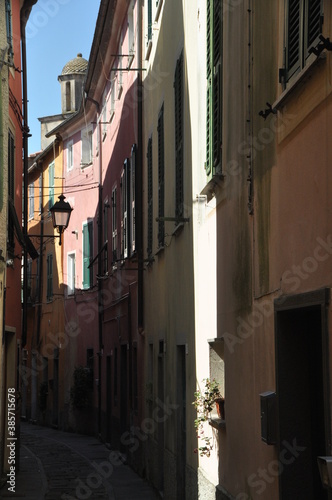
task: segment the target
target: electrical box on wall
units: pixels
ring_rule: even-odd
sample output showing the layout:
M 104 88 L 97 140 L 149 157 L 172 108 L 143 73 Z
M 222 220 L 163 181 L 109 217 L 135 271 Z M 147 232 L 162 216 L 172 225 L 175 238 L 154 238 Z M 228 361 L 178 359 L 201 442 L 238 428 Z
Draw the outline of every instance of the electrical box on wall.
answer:
M 261 416 L 261 437 L 263 441 L 267 444 L 271 445 L 276 444 L 277 439 L 276 410 L 276 393 L 271 391 L 267 391 L 260 394 Z

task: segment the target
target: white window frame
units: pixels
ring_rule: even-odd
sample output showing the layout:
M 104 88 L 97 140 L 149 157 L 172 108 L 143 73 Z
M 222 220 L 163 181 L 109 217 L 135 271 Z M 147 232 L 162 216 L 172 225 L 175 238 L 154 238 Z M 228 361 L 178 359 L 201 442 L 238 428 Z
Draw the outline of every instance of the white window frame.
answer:
M 67 295 L 70 296 L 75 294 L 76 274 L 76 251 L 72 251 L 67 253 Z
M 28 187 L 29 187 L 29 197 L 28 195 L 29 203 L 29 220 L 32 220 L 34 217 L 34 183 L 30 183 Z
M 85 128 L 81 130 L 81 168 L 85 168 L 87 166 L 91 165 L 93 161 L 93 129 L 90 125 L 90 127 L 85 127 Z
M 67 172 L 72 171 L 74 166 L 74 151 L 73 140 L 69 140 L 67 144 Z

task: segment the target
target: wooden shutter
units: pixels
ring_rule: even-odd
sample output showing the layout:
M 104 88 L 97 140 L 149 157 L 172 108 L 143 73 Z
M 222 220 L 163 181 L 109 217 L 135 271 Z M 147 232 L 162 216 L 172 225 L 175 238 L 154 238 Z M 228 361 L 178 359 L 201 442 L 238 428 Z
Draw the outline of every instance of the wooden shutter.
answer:
M 15 184 L 15 148 L 14 137 L 10 130 L 8 133 L 8 191 L 9 203 L 14 204 Z M 7 244 L 8 253 L 12 254 L 15 248 L 14 227 L 14 221 L 11 212 L 8 206 L 8 221 Z
M 112 259 L 113 263 L 116 263 L 118 257 L 117 256 L 117 189 L 118 188 L 114 187 L 112 193 Z
M 149 256 L 152 254 L 153 234 L 153 191 L 152 168 L 152 137 L 150 137 L 148 141 L 147 156 L 147 161 L 148 193 L 148 222 L 147 226 L 148 230 L 147 237 L 147 252 Z
M 130 184 L 131 188 L 130 199 L 131 212 L 130 217 L 131 229 L 131 233 L 130 237 L 131 241 L 131 253 L 133 254 L 135 251 L 136 232 L 135 219 L 135 212 L 136 190 L 136 144 L 132 145 L 131 158 L 131 169 Z
M 92 268 L 89 269 L 89 265 L 91 261 L 92 255 L 92 222 L 89 222 L 83 226 L 83 288 L 90 288 L 92 284 L 92 279 L 91 281 L 92 273 Z
M 148 0 L 148 41 L 152 39 L 152 0 Z
M 308 0 L 307 17 L 308 21 L 307 22 L 306 47 L 307 51 L 315 42 L 318 42 L 318 37 L 321 33 L 322 27 L 322 21 L 321 0 Z
M 220 163 L 221 159 L 221 146 L 222 130 L 221 126 L 222 98 L 222 88 L 221 84 L 222 80 L 222 11 L 221 0 L 214 0 L 213 17 L 213 90 L 212 88 L 213 96 L 213 101 L 212 105 L 213 109 L 213 167 L 214 167 L 213 174 L 217 173 L 217 171 L 221 169 Z
M 288 0 L 288 10 L 287 33 L 287 76 L 288 80 L 299 68 L 300 66 L 300 61 L 301 19 L 301 0 Z
M 176 186 L 175 213 L 176 217 L 183 217 L 183 211 L 184 188 L 183 183 L 183 53 L 181 53 L 176 65 L 174 83 L 175 105 L 175 168 Z
M 158 119 L 158 217 L 163 218 L 164 216 L 164 105 L 162 105 Z M 158 247 L 164 247 L 165 224 L 164 221 L 158 221 Z

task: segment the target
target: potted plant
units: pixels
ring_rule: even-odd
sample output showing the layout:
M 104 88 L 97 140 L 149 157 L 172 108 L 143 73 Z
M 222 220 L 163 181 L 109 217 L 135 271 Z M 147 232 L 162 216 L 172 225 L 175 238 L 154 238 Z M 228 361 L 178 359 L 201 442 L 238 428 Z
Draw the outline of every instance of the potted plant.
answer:
M 197 391 L 194 393 L 195 399 L 192 404 L 194 405 L 197 411 L 197 419 L 195 419 L 195 426 L 198 439 L 199 438 L 203 441 L 204 445 L 193 451 L 200 452 L 200 456 L 209 456 L 213 446 L 211 442 L 212 437 L 205 436 L 204 429 L 204 424 L 208 419 L 215 403 L 219 418 L 224 420 L 225 416 L 224 409 L 224 399 L 220 391 L 219 383 L 215 379 L 211 380 L 208 378 L 202 381 L 205 383 L 203 391 Z

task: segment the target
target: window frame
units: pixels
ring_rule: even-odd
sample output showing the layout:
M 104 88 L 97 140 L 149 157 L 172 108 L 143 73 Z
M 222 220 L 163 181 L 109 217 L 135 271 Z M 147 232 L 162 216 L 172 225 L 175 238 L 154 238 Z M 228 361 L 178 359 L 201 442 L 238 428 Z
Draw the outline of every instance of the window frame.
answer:
M 88 220 L 82 223 L 82 288 L 85 290 L 92 288 L 93 284 L 93 270 L 92 265 L 89 269 L 89 266 L 93 259 L 93 221 Z
M 30 183 L 28 186 L 28 199 L 29 203 L 28 216 L 29 220 L 32 220 L 34 217 L 34 183 Z
M 184 88 L 183 82 L 184 78 L 184 64 L 183 51 L 182 51 L 176 63 L 174 78 L 174 108 L 175 152 L 175 218 L 182 218 L 184 214 L 184 136 L 184 104 L 183 106 Z
M 74 149 L 73 140 L 69 140 L 67 143 L 67 148 L 66 146 L 67 154 L 67 172 L 69 172 L 73 170 L 74 164 Z
M 164 136 L 164 103 L 163 103 L 160 110 L 158 118 L 158 124 L 157 128 L 158 134 L 158 219 L 164 218 L 165 214 L 165 159 Z M 164 220 L 158 220 L 158 247 L 163 248 L 165 244 L 165 224 Z
M 12 63 L 14 59 L 13 42 L 12 20 L 12 9 L 11 0 L 5 0 L 5 6 L 6 28 L 6 33 L 8 48 L 8 63 Z
M 121 259 L 125 259 L 128 257 L 129 241 L 129 198 L 128 193 L 129 181 L 130 175 L 129 177 L 130 161 L 127 157 L 122 168 L 120 187 L 121 193 Z
M 285 0 L 285 11 L 284 40 L 284 68 L 282 74 L 284 78 L 284 88 L 306 67 L 311 54 L 310 49 L 319 43 L 319 35 L 322 35 L 323 13 L 323 0 L 315 0 L 320 4 L 316 6 L 316 23 L 320 25 L 316 31 L 316 35 L 309 44 L 309 26 L 311 21 L 309 17 L 309 10 L 312 4 L 309 0 Z M 298 3 L 298 29 L 292 24 L 297 22 L 295 18 L 291 22 L 290 9 L 291 11 L 290 3 Z M 290 51 L 295 52 L 296 39 L 297 41 L 297 56 L 292 64 L 290 62 Z M 290 41 L 290 32 L 295 33 L 295 41 Z M 319 7 L 319 14 L 317 11 Z M 293 10 L 295 8 L 293 4 Z M 292 23 L 290 27 L 290 22 Z
M 148 140 L 147 149 L 147 252 L 149 259 L 152 255 L 153 247 L 153 152 L 152 133 Z
M 114 267 L 117 263 L 118 257 L 118 248 L 117 227 L 117 185 L 115 184 L 112 189 L 112 244 L 112 264 Z
M 75 294 L 76 280 L 76 253 L 75 251 L 71 251 L 67 253 L 67 296 L 71 296 Z
M 81 130 L 81 168 L 85 168 L 87 166 L 91 165 L 93 161 L 93 129 L 90 125 Z
M 132 256 L 136 250 L 136 212 L 135 214 L 136 208 L 136 165 L 137 147 L 134 143 L 131 149 L 130 174 L 130 199 L 129 203 L 130 219 L 130 251 Z

